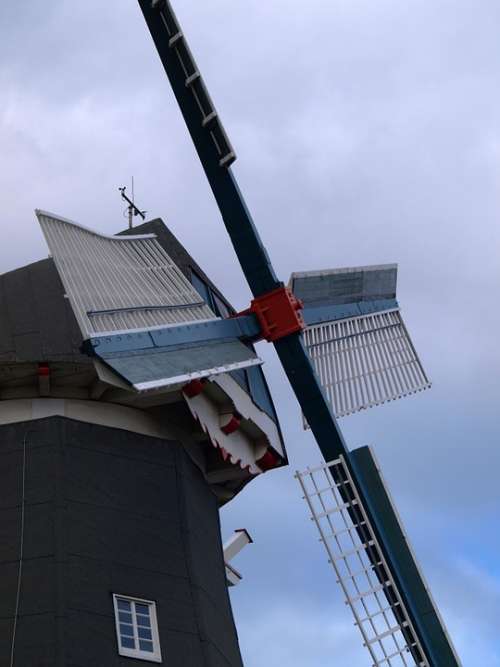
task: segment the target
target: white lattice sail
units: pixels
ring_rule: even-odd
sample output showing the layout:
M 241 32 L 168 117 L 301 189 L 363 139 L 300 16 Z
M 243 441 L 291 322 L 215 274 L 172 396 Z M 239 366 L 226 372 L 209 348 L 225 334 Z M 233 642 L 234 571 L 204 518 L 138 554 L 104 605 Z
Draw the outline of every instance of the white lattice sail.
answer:
M 365 646 L 371 656 L 373 667 L 429 667 L 429 663 L 384 557 L 382 550 L 351 475 L 343 457 L 336 460 L 296 474 L 315 524 L 347 603 L 351 610 Z
M 340 417 L 421 391 L 431 386 L 404 323 L 396 297 L 397 265 L 376 266 L 292 274 L 291 286 L 296 296 L 304 302 L 304 315 L 307 325 L 304 335 L 304 340 L 316 371 L 330 401 L 336 416 Z
M 318 375 L 337 416 L 345 416 L 366 408 L 382 404 L 387 401 L 394 400 L 428 388 L 430 384 L 406 329 L 398 309 L 384 312 L 315 325 L 307 328 L 305 332 L 305 342 Z
M 154 235 L 132 236 L 105 236 L 58 216 L 38 210 L 37 215 L 43 232 L 84 337 L 97 333 L 136 329 L 217 318 L 158 242 Z

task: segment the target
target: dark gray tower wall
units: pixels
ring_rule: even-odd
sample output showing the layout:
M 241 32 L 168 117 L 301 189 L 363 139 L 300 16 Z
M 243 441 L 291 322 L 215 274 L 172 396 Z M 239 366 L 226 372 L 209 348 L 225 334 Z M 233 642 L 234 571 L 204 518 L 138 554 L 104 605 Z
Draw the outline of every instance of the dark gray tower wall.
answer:
M 14 667 L 119 667 L 153 664 L 118 656 L 112 593 L 156 601 L 163 663 L 169 667 L 242 667 L 241 659 L 226 585 L 217 502 L 201 473 L 179 443 L 53 416 L 42 420 L 0 426 L 0 665 L 9 666 L 19 567 L 23 468 L 23 445 L 26 441 L 26 472 L 24 549 Z
M 46 259 L 10 272 L 0 276 L 0 363 L 11 362 L 40 362 L 44 360 L 86 363 L 90 365 L 91 361 L 80 353 L 82 338 L 74 315 L 68 300 L 64 298 L 64 289 L 52 259 Z

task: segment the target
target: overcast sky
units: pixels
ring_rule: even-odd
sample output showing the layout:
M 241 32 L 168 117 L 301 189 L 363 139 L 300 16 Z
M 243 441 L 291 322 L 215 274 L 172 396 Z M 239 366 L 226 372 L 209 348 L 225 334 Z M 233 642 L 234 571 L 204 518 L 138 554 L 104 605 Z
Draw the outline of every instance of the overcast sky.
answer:
M 399 298 L 408 327 L 434 385 L 430 392 L 341 420 L 350 447 L 373 445 L 421 564 L 465 667 L 500 667 L 500 454 L 498 426 L 500 392 L 499 313 L 500 259 L 500 5 L 497 0 L 217 0 L 178 0 L 175 7 L 239 158 L 234 170 L 279 275 L 286 281 L 292 271 L 391 262 L 399 262 Z M 32 210 L 46 208 L 104 232 L 115 233 L 126 225 L 117 188 L 135 176 L 137 203 L 152 217 L 161 216 L 238 309 L 248 306 L 249 293 L 135 0 L 31 0 L 22 3 L 10 1 L 0 3 L 0 121 L 2 226 L 1 273 L 48 254 Z M 302 431 L 299 411 L 271 349 L 260 345 L 288 446 L 291 467 L 259 478 L 222 512 L 224 536 L 245 525 L 256 540 L 234 564 L 246 578 L 231 595 L 246 667 L 367 667 L 370 663 L 319 543 L 292 472 L 321 460 L 311 435 Z

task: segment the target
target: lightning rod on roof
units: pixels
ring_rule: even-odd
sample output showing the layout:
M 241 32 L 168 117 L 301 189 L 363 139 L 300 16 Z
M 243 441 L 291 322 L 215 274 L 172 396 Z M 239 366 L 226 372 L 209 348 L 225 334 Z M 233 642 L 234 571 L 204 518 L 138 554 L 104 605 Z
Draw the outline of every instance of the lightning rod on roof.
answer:
M 120 187 L 118 188 L 121 193 L 121 196 L 124 201 L 127 202 L 127 211 L 129 223 L 129 229 L 133 229 L 133 218 L 139 216 L 145 221 L 145 215 L 147 211 L 142 211 L 138 209 L 134 202 L 134 181 L 132 177 L 132 200 L 126 194 L 126 186 Z

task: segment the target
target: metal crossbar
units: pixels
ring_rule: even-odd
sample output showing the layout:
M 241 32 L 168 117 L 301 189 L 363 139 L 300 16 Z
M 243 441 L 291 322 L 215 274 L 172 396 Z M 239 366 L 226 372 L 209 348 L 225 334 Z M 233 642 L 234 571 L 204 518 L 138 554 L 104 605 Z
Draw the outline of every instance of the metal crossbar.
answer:
M 362 636 L 364 645 L 369 651 L 374 667 L 385 665 L 392 667 L 430 667 L 381 550 L 379 543 L 344 458 L 336 460 L 296 474 L 310 511 L 328 555 L 329 561 L 335 570 L 336 578 L 342 589 L 347 603 L 350 607 Z
M 346 416 L 362 409 L 375 406 L 429 388 L 430 384 L 406 329 L 398 309 L 309 326 L 305 331 L 304 340 L 316 371 L 337 416 Z

